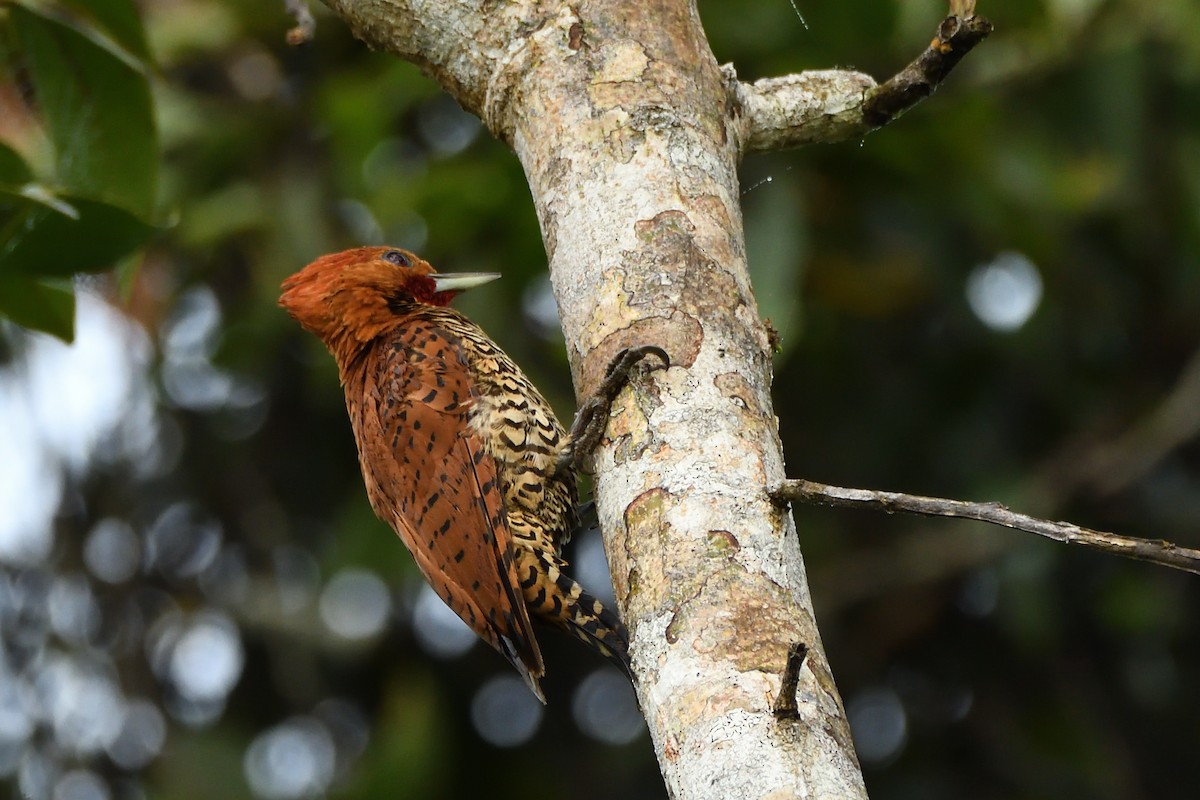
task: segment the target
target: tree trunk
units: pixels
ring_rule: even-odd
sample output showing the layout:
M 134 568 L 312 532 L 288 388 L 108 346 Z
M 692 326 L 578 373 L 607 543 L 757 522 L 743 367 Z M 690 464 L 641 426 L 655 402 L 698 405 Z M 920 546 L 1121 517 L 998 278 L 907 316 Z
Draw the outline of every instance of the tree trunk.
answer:
M 857 798 L 866 796 L 845 716 L 819 637 L 793 521 L 766 494 L 786 476 L 770 394 L 772 344 L 757 309 L 748 278 L 736 167 L 745 147 L 773 147 L 771 130 L 788 129 L 797 113 L 821 120 L 833 131 L 809 137 L 826 139 L 866 132 L 858 110 L 870 78 L 836 71 L 765 86 L 740 84 L 713 59 L 693 1 L 684 0 L 584 0 L 574 5 L 519 0 L 324 0 L 368 43 L 417 63 L 513 148 L 524 166 L 538 213 L 578 395 L 585 398 L 598 383 L 611 356 L 623 346 L 655 343 L 670 352 L 673 367 L 639 381 L 619 398 L 595 462 L 597 504 L 621 614 L 630 626 L 638 692 L 668 789 L 674 798 Z M 777 719 L 772 710 L 790 645 L 798 641 L 808 647 L 792 718 Z

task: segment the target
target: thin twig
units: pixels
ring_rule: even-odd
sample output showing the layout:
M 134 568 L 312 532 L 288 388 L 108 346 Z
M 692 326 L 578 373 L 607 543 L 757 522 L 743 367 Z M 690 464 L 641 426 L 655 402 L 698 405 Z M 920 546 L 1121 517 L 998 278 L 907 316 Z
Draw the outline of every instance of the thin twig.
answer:
M 1158 464 L 1173 451 L 1196 438 L 1200 431 L 1200 350 L 1196 350 L 1188 360 L 1175 384 L 1163 398 L 1122 435 L 1107 443 L 1093 447 L 1087 457 L 1084 478 L 1102 495 L 1120 491 Z
M 285 0 L 285 7 L 297 24 L 286 33 L 286 40 L 289 45 L 296 46 L 306 43 L 313 38 L 315 30 L 315 21 L 305 0 Z
M 814 143 L 858 139 L 896 118 L 932 93 L 966 54 L 991 33 L 992 25 L 987 19 L 974 15 L 975 0 L 950 0 L 950 14 L 941 23 L 930 46 L 906 68 L 882 84 L 877 84 L 869 75 L 849 70 L 820 70 L 760 79 L 752 83 L 740 82 L 731 64 L 722 67 L 732 94 L 735 115 L 741 122 L 741 145 L 744 152 L 768 151 Z
M 797 696 L 800 673 L 807 656 L 808 650 L 807 644 L 802 641 L 797 641 L 789 648 L 787 660 L 782 677 L 781 688 L 773 706 L 773 714 L 779 720 L 800 718 Z
M 863 117 L 866 123 L 872 127 L 883 126 L 931 94 L 942 82 L 965 55 L 992 32 L 993 26 L 986 18 L 974 16 L 974 0 L 951 0 L 951 14 L 942 21 L 934 38 L 927 49 L 903 70 L 882 84 L 870 90 L 864 100 Z
M 977 520 L 1039 535 L 1063 543 L 1079 545 L 1200 575 L 1200 551 L 1179 546 L 1165 540 L 1150 540 L 1091 530 L 1069 523 L 1044 520 L 1013 512 L 997 502 L 979 503 L 890 492 L 833 486 L 800 479 L 785 481 L 769 490 L 769 494 L 777 503 L 800 502 L 834 507 L 875 509 L 890 513 L 897 511 L 928 516 L 945 516 Z

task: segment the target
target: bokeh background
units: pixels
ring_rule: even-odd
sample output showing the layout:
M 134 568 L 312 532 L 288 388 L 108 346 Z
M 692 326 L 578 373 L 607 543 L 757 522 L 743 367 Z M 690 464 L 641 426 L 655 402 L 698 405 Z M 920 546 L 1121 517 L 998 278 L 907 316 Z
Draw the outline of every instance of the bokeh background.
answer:
M 94 800 L 113 798 L 664 798 L 649 741 L 621 677 L 572 643 L 547 635 L 549 706 L 540 708 L 500 657 L 471 639 L 425 588 L 403 548 L 367 507 L 332 359 L 275 306 L 280 280 L 319 254 L 357 244 L 389 242 L 419 251 L 444 270 L 498 270 L 505 278 L 459 303 L 503 345 L 568 418 L 574 402 L 534 213 L 518 162 L 412 66 L 369 51 L 321 8 L 314 42 L 289 48 L 282 0 L 144 0 L 133 17 L 122 1 L 0 6 L 4 53 L 0 115 L 0 309 L 64 335 L 63 304 L 76 295 L 74 345 L 0 321 L 0 774 L 13 797 Z M 742 167 L 748 245 L 761 311 L 783 335 L 773 388 L 791 474 L 841 484 L 1007 502 L 1020 511 L 1200 547 L 1200 7 L 1192 0 L 1007 0 L 980 4 L 997 28 L 931 100 L 867 139 L 751 158 Z M 1194 577 L 974 524 L 805 508 L 796 511 L 820 624 L 873 798 L 1194 798 L 1200 794 L 1194 763 L 1200 736 L 1200 587 Z M 699 0 L 715 53 L 746 78 L 849 65 L 885 78 L 924 48 L 946 8 L 933 0 L 795 1 L 751 0 Z M 65 142 L 48 119 L 45 49 L 27 30 L 64 21 L 146 68 L 144 96 L 122 84 L 104 98 L 116 131 L 145 110 L 156 125 L 108 139 Z M 90 220 L 85 190 L 117 197 L 155 227 L 148 238 L 120 215 L 82 235 L 42 237 L 28 283 L 12 284 L 28 204 L 50 202 L 18 187 L 29 182 L 62 192 Z M 595 531 L 570 553 L 582 583 L 597 587 L 607 579 Z M 76 166 L 117 143 L 127 145 L 101 182 Z M 123 232 L 145 244 L 120 260 L 107 251 Z

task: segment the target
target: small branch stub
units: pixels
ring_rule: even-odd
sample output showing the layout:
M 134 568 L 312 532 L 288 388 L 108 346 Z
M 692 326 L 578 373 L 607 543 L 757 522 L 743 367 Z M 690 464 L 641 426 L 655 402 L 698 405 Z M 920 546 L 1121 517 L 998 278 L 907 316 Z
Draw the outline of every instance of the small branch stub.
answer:
M 833 507 L 874 509 L 891 513 L 896 511 L 920 515 L 954 517 L 976 520 L 1031 533 L 1063 543 L 1078 545 L 1195 574 L 1200 574 L 1200 551 L 1179 546 L 1169 541 L 1144 539 L 1087 529 L 1070 523 L 1049 521 L 1013 512 L 1003 505 L 995 502 L 980 503 L 891 492 L 833 486 L 800 479 L 785 481 L 769 490 L 770 497 L 777 503 L 799 502 Z
M 806 660 L 808 649 L 807 644 L 801 641 L 797 641 L 789 648 L 787 660 L 782 677 L 780 690 L 773 705 L 773 715 L 780 720 L 792 720 L 800 717 L 797 697 L 800 673 Z

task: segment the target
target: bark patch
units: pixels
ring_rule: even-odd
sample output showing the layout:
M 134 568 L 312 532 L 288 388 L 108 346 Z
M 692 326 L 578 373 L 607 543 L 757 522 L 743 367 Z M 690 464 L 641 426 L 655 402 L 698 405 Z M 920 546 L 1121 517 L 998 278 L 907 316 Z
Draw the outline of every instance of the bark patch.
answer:
M 709 256 L 696 240 L 696 226 L 683 210 L 671 209 L 635 223 L 635 233 L 644 246 L 635 251 L 622 251 L 622 261 L 627 267 L 624 287 L 629 296 L 630 306 L 660 309 L 680 309 L 701 319 L 733 318 L 735 310 L 744 303 L 740 288 L 730 272 Z
M 764 575 L 749 573 L 738 562 L 730 561 L 726 568 L 711 576 L 705 583 L 703 591 L 689 603 L 684 615 L 689 635 L 694 636 L 693 645 L 697 651 L 731 659 L 739 671 L 781 672 L 786 662 L 789 643 L 803 638 L 802 624 L 796 617 L 794 602 L 782 588 Z M 733 601 L 722 604 L 711 604 L 705 596 L 710 593 Z
M 700 323 L 696 318 L 681 311 L 675 311 L 666 316 L 643 317 L 618 330 L 611 332 L 592 349 L 582 369 L 581 385 L 590 391 L 601 383 L 606 367 L 621 349 L 645 345 L 655 345 L 663 348 L 670 357 L 672 367 L 689 368 L 694 362 L 703 339 L 703 330 Z
M 668 532 L 668 523 L 665 518 L 670 494 L 661 488 L 654 488 L 641 494 L 627 507 L 624 515 L 625 529 L 624 547 L 616 553 L 612 567 L 615 595 L 621 600 L 630 617 L 636 619 L 646 617 L 650 609 L 656 608 L 665 594 L 666 584 L 663 541 Z

